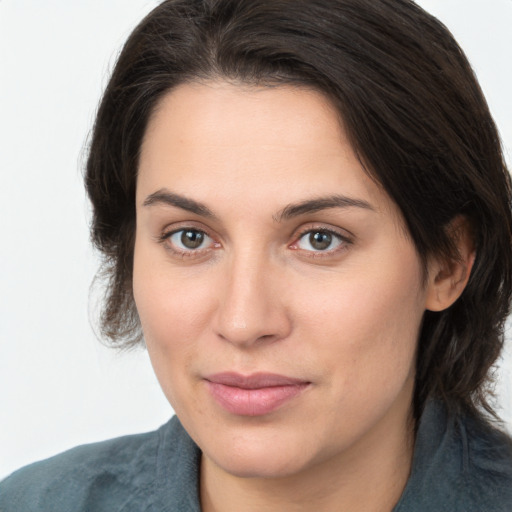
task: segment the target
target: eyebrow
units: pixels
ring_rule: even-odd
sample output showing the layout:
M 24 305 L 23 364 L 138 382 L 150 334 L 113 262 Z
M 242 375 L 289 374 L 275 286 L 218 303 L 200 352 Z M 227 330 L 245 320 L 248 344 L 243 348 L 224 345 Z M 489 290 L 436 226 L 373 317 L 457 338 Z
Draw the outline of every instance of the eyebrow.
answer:
M 195 214 L 201 216 L 209 218 L 215 218 L 215 216 L 211 210 L 204 204 L 189 198 L 171 192 L 165 189 L 161 189 L 151 194 L 144 200 L 143 205 L 145 207 L 156 205 L 160 205 L 173 206 Z
M 302 215 L 332 208 L 344 208 L 355 207 L 375 211 L 374 207 L 366 201 L 341 195 L 334 195 L 326 197 L 315 198 L 295 203 L 289 204 L 272 217 L 277 222 L 281 222 Z M 147 196 L 143 203 L 143 207 L 147 207 L 160 204 L 179 208 L 197 215 L 213 219 L 216 217 L 210 209 L 202 203 L 178 194 L 170 192 L 166 189 L 161 189 Z
M 302 215 L 332 208 L 345 208 L 354 207 L 374 211 L 376 210 L 371 204 L 366 201 L 341 195 L 331 195 L 333 196 L 315 198 L 297 203 L 288 205 L 273 217 L 278 222 Z

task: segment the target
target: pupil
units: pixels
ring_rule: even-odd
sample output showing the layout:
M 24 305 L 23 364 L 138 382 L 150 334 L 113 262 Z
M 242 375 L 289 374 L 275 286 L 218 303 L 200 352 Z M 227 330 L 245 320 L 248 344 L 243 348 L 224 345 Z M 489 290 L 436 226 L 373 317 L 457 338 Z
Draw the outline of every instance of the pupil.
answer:
M 184 246 L 190 249 L 195 249 L 199 247 L 202 243 L 204 239 L 204 234 L 200 232 L 196 231 L 184 231 L 181 236 L 181 241 Z
M 322 250 L 326 249 L 330 246 L 332 241 L 332 237 L 329 233 L 321 232 L 315 232 L 310 235 L 310 242 L 312 247 L 318 250 Z

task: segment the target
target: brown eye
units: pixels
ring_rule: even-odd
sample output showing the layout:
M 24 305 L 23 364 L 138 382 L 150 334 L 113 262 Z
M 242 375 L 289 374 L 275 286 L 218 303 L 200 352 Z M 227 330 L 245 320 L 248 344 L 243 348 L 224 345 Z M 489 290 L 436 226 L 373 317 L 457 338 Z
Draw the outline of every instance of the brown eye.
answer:
M 189 249 L 196 249 L 200 247 L 204 240 L 204 233 L 194 230 L 183 230 L 181 236 L 181 242 L 183 246 Z
M 196 229 L 186 228 L 174 232 L 164 237 L 168 242 L 168 243 L 178 251 L 185 252 L 193 251 L 201 249 L 205 249 L 213 245 L 213 240 L 204 232 Z
M 322 232 L 312 232 L 309 236 L 309 242 L 312 247 L 317 250 L 323 250 L 328 249 L 332 242 L 332 236 L 330 233 Z
M 299 249 L 313 252 L 329 252 L 337 249 L 345 243 L 348 243 L 342 236 L 327 230 L 312 230 L 303 234 L 297 242 L 297 246 Z

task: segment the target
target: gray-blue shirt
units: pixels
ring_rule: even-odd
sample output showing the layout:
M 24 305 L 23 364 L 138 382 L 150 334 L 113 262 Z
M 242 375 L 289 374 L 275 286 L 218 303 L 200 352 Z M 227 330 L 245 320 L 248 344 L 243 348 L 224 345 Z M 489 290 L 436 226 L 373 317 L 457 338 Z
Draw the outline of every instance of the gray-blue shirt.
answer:
M 177 418 L 173 417 L 169 422 L 156 431 L 78 447 L 46 460 L 22 468 L 0 483 L 0 512 L 200 512 L 198 479 L 199 475 L 200 451 L 185 431 Z M 512 512 L 512 447 L 509 439 L 480 420 L 470 417 L 451 417 L 441 403 L 432 402 L 427 405 L 419 424 L 411 474 L 403 494 L 392 512 Z

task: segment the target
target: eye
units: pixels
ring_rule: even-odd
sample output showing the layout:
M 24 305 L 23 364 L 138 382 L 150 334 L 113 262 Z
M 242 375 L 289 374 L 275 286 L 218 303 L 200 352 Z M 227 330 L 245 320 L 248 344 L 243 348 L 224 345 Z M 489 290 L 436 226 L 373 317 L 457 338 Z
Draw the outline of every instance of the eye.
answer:
M 328 230 L 315 229 L 317 230 L 310 230 L 303 234 L 293 246 L 298 249 L 315 252 L 328 252 L 335 251 L 346 243 L 348 242 L 345 238 L 338 234 Z
M 178 252 L 189 252 L 208 248 L 213 245 L 213 240 L 204 232 L 197 229 L 190 228 L 186 228 L 164 235 L 164 239 L 170 244 L 172 248 Z

